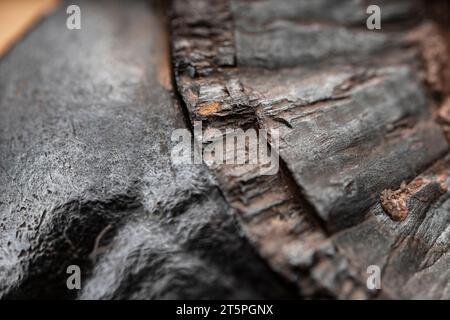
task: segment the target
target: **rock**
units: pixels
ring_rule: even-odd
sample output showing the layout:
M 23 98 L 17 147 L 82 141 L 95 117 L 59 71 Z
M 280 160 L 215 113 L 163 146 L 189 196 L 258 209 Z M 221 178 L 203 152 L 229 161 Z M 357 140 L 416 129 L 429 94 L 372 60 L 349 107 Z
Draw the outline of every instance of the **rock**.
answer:
M 422 1 L 376 1 L 383 13 L 383 31 L 366 30 L 366 1 L 295 0 L 174 0 L 169 9 L 146 1 L 117 2 L 79 1 L 82 12 L 82 30 L 67 30 L 65 7 L 44 21 L 0 61 L 0 298 L 157 299 L 233 298 L 450 299 L 450 254 L 450 161 L 447 124 L 446 51 L 443 36 L 429 36 L 441 27 L 425 20 Z M 241 164 L 178 164 L 171 162 L 172 132 L 178 129 L 196 130 L 199 121 L 202 125 L 202 140 L 192 139 L 205 154 L 230 132 L 245 140 L 246 129 L 265 130 L 271 134 L 258 142 L 279 162 L 273 171 L 260 162 Z M 67 290 L 68 266 L 77 264 L 82 270 L 81 290 Z M 367 288 L 368 270 L 375 265 L 381 271 L 381 291 Z M 245 144 L 237 151 L 247 153 L 252 161 L 256 157 Z M 235 150 L 226 148 L 224 158 L 233 160 Z M 168 21 L 164 10 L 171 9 Z
M 337 5 L 332 1 L 215 1 L 206 7 L 206 1 L 175 1 L 174 16 L 171 24 L 173 56 L 177 87 L 191 121 L 203 121 L 204 132 L 214 129 L 230 130 L 256 128 L 279 131 L 279 146 L 268 140 L 271 149 L 280 151 L 280 169 L 276 175 L 262 175 L 258 166 L 247 168 L 234 165 L 209 166 L 224 190 L 227 200 L 237 211 L 242 228 L 271 266 L 298 287 L 304 297 L 365 298 L 448 298 L 448 274 L 444 266 L 448 261 L 448 226 L 446 178 L 442 172 L 435 178 L 427 176 L 439 165 L 444 172 L 450 168 L 444 159 L 450 150 L 441 125 L 435 121 L 434 97 L 430 96 L 427 78 L 427 65 L 423 63 L 423 43 L 415 36 L 422 28 L 422 5 L 418 2 L 393 1 L 377 3 L 389 22 L 381 32 L 367 30 L 364 1 L 346 1 Z M 408 193 L 401 222 L 392 221 L 381 206 L 380 195 L 399 188 L 405 181 L 409 187 L 422 178 L 427 183 Z M 236 60 L 233 65 L 212 64 L 208 50 L 203 47 L 202 37 L 219 29 L 224 37 L 210 42 L 208 49 L 231 43 Z M 367 270 L 373 264 L 382 270 L 382 291 L 374 291 L 366 288 Z M 210 65 L 208 73 L 189 72 L 181 66 L 192 59 L 192 67 Z M 201 110 L 212 103 L 219 107 L 206 114 Z M 227 19 L 205 19 L 213 14 Z
M 186 127 L 182 113 L 171 88 L 168 44 L 162 8 L 144 1 L 124 2 L 81 1 L 82 30 L 65 29 L 66 12 L 64 7 L 43 22 L 0 61 L 0 297 L 10 299 L 27 298 L 136 299 L 163 298 L 272 298 L 296 296 L 296 291 L 268 267 L 243 235 L 217 184 L 203 165 L 180 166 L 171 164 L 170 155 L 173 144 L 171 137 L 173 130 Z M 68 290 L 66 285 L 68 265 L 79 265 L 82 272 L 81 290 Z

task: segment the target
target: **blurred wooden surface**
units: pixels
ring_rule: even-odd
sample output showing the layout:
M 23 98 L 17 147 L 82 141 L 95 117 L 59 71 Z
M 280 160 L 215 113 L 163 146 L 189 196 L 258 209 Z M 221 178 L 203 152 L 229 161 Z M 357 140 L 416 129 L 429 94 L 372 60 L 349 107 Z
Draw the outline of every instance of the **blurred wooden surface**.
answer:
M 60 2 L 59 0 L 0 0 L 0 56 L 4 55 L 13 44 L 30 28 L 43 16 L 56 8 Z

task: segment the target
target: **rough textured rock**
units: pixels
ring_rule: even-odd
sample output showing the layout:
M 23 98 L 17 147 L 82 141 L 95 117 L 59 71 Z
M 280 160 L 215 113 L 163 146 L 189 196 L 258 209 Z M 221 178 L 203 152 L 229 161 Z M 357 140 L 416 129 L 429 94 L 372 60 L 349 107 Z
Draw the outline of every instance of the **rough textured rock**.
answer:
M 120 2 L 82 1 L 82 29 L 76 32 L 65 28 L 65 7 L 39 25 L 0 62 L 0 297 L 12 299 L 21 298 L 260 298 L 290 297 L 296 294 L 265 263 L 242 235 L 229 206 L 209 173 L 202 165 L 190 166 L 173 165 L 170 160 L 172 130 L 185 127 L 186 122 L 172 93 L 167 32 L 162 9 L 145 1 Z M 80 265 L 82 272 L 82 291 L 68 291 L 66 285 L 66 268 L 73 264 Z
M 365 26 L 367 1 L 297 0 L 173 0 L 170 19 L 166 21 L 161 2 L 82 1 L 82 30 L 67 31 L 64 7 L 42 23 L 0 61 L 0 298 L 69 298 L 92 299 L 209 298 L 450 298 L 450 214 L 449 95 L 446 32 L 424 17 L 443 8 L 417 1 L 376 1 L 383 13 L 383 31 L 368 31 Z M 247 129 L 279 130 L 279 140 L 272 134 L 261 142 L 280 162 L 279 170 L 269 171 L 263 163 L 217 164 L 208 161 L 212 153 L 205 152 L 205 165 L 178 165 L 171 162 L 172 131 L 182 128 L 196 129 L 196 121 L 201 121 L 204 137 L 198 146 L 207 152 L 230 132 L 244 140 Z M 82 268 L 82 291 L 66 290 L 66 268 L 74 263 Z M 366 283 L 368 265 L 380 266 L 382 291 L 368 290 Z M 233 159 L 236 154 L 225 148 L 225 157 Z M 255 157 L 246 147 L 239 151 Z
M 298 286 L 304 297 L 367 298 L 371 297 L 400 298 L 449 298 L 448 247 L 447 173 L 448 163 L 443 160 L 449 148 L 441 126 L 436 120 L 436 101 L 427 78 L 442 69 L 426 62 L 426 35 L 416 36 L 426 25 L 422 3 L 413 1 L 382 1 L 378 2 L 385 18 L 382 31 L 368 31 L 365 24 L 366 2 L 360 1 L 300 1 L 240 0 L 207 2 L 209 1 L 175 1 L 171 26 L 173 55 L 177 86 L 191 121 L 201 120 L 206 135 L 216 129 L 234 130 L 251 128 L 278 129 L 280 133 L 279 151 L 281 170 L 273 176 L 260 174 L 259 166 L 211 165 L 228 201 L 238 212 L 240 222 L 247 235 L 274 269 Z M 393 212 L 385 212 L 380 197 L 398 188 L 410 188 L 404 194 L 405 218 L 400 222 L 392 220 Z M 219 29 L 233 44 L 235 63 L 221 63 L 224 53 L 213 51 L 217 59 L 213 64 L 208 54 L 222 45 L 223 39 L 213 39 L 204 48 L 202 36 Z M 382 269 L 382 291 L 372 291 L 366 288 L 367 267 L 374 264 Z M 222 137 L 217 134 L 203 142 L 204 149 Z M 209 19 L 211 12 L 227 19 Z M 427 56 L 440 56 L 442 61 L 442 51 Z M 203 65 L 213 66 L 204 73 Z M 384 200 L 385 209 L 393 208 Z M 273 151 L 278 149 L 269 139 Z

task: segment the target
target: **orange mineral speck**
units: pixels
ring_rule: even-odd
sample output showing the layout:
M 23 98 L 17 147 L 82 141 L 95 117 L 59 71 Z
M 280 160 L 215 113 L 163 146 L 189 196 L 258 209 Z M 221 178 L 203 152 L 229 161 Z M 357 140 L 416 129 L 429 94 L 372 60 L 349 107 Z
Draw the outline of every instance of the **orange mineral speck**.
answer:
M 220 103 L 216 101 L 212 101 L 210 102 L 205 103 L 201 105 L 200 105 L 197 111 L 199 115 L 204 116 L 208 116 L 220 110 Z

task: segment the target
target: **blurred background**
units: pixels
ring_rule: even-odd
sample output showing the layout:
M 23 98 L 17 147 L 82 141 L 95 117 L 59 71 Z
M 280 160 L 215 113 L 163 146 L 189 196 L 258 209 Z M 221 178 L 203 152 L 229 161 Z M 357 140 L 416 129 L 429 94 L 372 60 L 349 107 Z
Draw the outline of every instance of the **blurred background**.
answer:
M 19 39 L 24 35 L 26 31 L 38 22 L 42 17 L 56 9 L 60 2 L 59 0 L 0 0 L 0 56 L 4 55 L 14 44 Z

